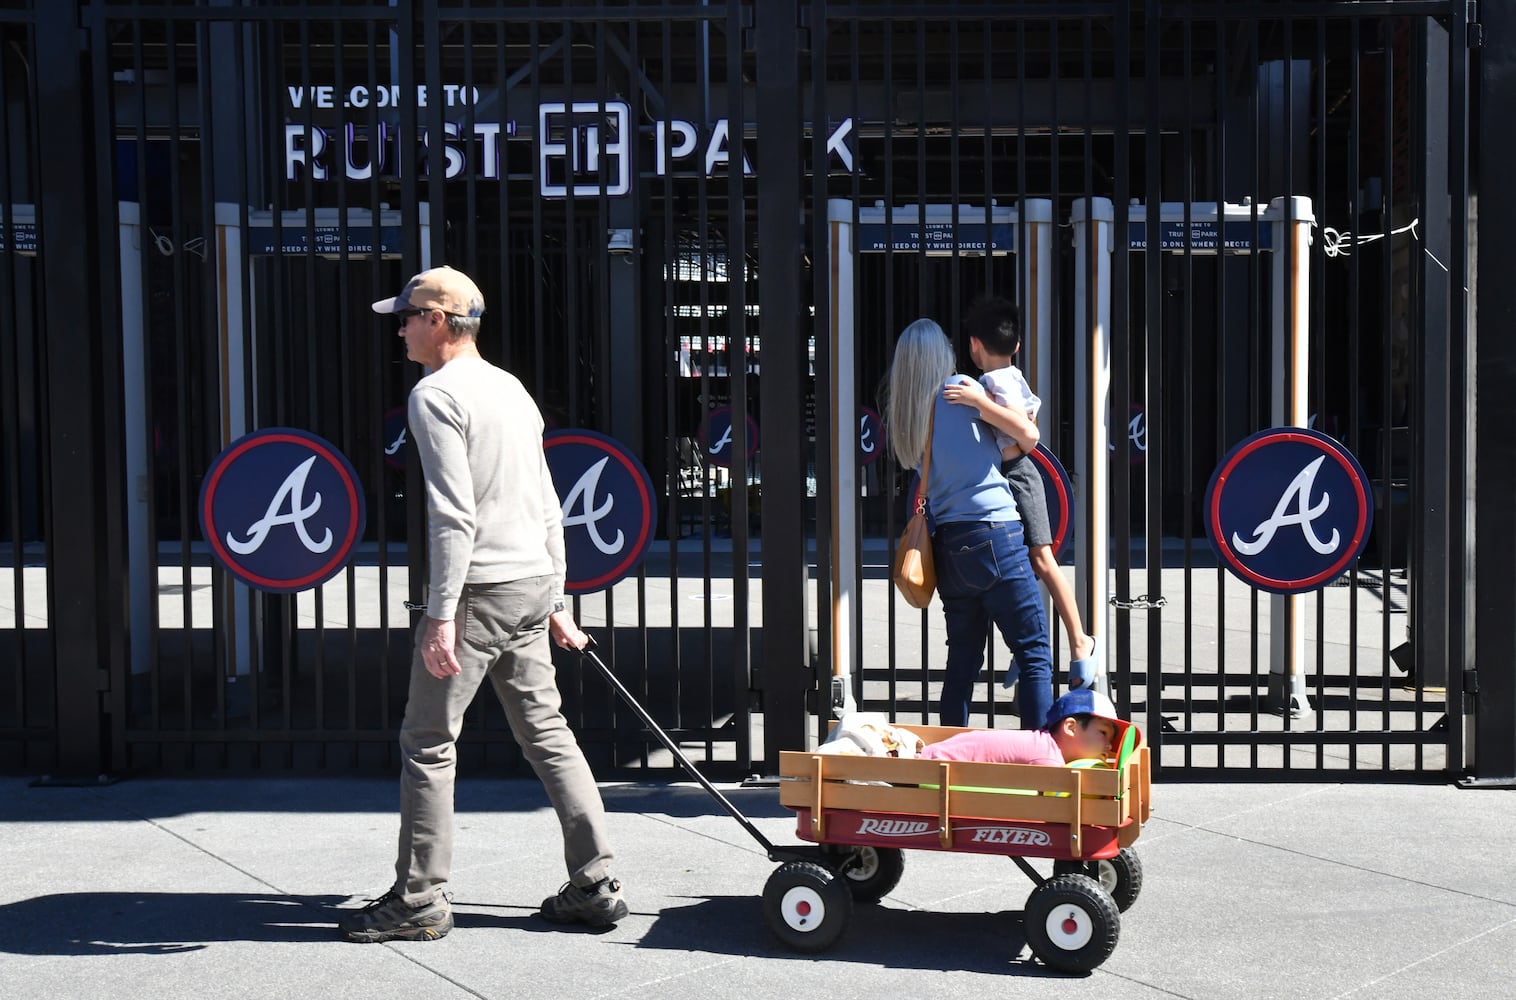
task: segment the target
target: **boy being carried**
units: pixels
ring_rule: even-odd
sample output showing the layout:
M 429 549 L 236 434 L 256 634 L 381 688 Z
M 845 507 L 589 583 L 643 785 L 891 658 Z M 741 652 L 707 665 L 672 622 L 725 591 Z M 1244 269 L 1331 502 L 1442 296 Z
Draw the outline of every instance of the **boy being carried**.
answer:
M 1012 303 L 1000 297 L 986 297 L 972 307 L 966 320 L 971 361 L 984 372 L 979 383 L 956 384 L 944 388 L 945 401 L 977 408 L 980 418 L 990 425 L 1002 450 L 1003 469 L 1021 518 L 1032 569 L 1047 589 L 1067 634 L 1070 653 L 1069 689 L 1091 688 L 1101 676 L 1098 639 L 1085 632 L 1073 591 L 1054 558 L 1044 487 L 1035 463 L 1029 457 L 1040 439 L 1036 421 L 1041 403 L 1014 362 L 1021 344 L 1019 309 Z

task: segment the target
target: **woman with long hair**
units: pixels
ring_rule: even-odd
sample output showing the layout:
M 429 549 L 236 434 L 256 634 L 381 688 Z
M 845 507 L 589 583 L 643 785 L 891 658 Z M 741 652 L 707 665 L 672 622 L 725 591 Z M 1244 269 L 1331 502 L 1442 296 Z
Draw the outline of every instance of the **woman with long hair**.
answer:
M 1023 543 L 1021 522 L 1007 482 L 1000 470 L 1001 455 L 992 430 L 971 407 L 950 405 L 942 397 L 946 385 L 973 381 L 955 372 L 953 347 L 937 322 L 920 318 L 901 332 L 890 371 L 886 411 L 887 435 L 898 460 L 906 468 L 919 469 L 929 447 L 931 456 L 926 506 L 934 524 L 933 551 L 946 628 L 948 652 L 946 674 L 939 704 L 942 726 L 966 726 L 973 690 L 981 669 L 989 625 L 993 622 L 1013 652 L 1018 673 L 1017 700 L 1022 729 L 1041 727 L 1052 701 L 1051 649 L 1042 598 Z

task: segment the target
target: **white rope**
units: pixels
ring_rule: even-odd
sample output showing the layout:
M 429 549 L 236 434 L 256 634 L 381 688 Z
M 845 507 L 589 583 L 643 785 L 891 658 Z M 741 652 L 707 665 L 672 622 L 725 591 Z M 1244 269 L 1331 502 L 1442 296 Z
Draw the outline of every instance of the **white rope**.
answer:
M 1349 257 L 1351 246 L 1368 244 L 1384 238 L 1410 232 L 1414 240 L 1420 238 L 1416 228 L 1419 223 L 1419 218 L 1413 220 L 1407 225 L 1386 233 L 1374 233 L 1356 236 L 1350 232 L 1343 232 L 1331 227 L 1324 227 L 1322 231 L 1324 252 L 1327 257 Z

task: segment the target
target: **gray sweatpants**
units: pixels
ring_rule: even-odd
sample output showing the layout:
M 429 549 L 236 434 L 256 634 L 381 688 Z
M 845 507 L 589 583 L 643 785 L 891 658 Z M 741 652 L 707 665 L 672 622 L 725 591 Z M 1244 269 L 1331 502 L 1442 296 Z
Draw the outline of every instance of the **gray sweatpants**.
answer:
M 410 906 L 430 902 L 449 877 L 453 850 L 456 746 L 464 714 L 486 676 L 492 683 L 523 754 L 543 783 L 562 827 L 569 880 L 584 887 L 607 876 L 612 855 L 606 834 L 604 809 L 594 777 L 560 709 L 547 622 L 551 607 L 551 578 L 541 577 L 497 584 L 466 585 L 457 609 L 455 654 L 463 672 L 447 679 L 434 678 L 424 667 L 420 652 L 421 622 L 413 655 L 408 700 L 399 741 L 402 753 L 401 820 L 395 887 Z

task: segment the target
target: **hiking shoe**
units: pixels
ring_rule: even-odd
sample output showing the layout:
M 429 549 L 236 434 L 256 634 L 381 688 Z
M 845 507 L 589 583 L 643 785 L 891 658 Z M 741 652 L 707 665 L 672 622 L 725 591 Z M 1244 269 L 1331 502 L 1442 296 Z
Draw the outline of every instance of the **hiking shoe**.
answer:
M 559 924 L 583 923 L 593 927 L 608 927 L 627 916 L 629 911 L 623 898 L 619 879 L 607 878 L 589 887 L 580 887 L 566 882 L 557 895 L 544 899 L 539 912 L 544 919 Z
M 440 939 L 454 927 L 448 899 L 440 895 L 430 902 L 415 908 L 406 904 L 396 890 L 392 889 L 359 910 L 349 912 L 338 921 L 338 928 L 346 940 L 361 943 L 371 943 L 392 940 L 409 940 L 424 941 Z

